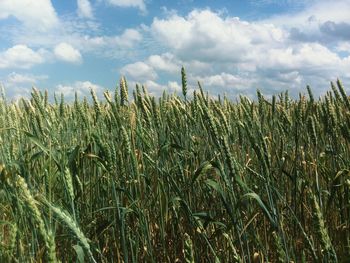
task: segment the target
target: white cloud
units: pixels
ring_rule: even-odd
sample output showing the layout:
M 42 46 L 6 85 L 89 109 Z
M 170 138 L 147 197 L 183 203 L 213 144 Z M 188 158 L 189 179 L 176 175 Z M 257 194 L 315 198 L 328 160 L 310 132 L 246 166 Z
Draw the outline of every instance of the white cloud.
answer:
M 79 16 L 85 18 L 93 18 L 93 12 L 91 4 L 89 1 L 90 0 L 77 0 L 78 11 L 77 9 L 77 11 Z
M 155 81 L 151 80 L 148 80 L 142 83 L 142 85 L 144 85 L 149 93 L 149 94 L 153 96 L 157 96 L 161 95 L 163 91 L 167 91 L 168 93 L 172 93 L 177 92 L 175 93 L 181 92 L 182 89 L 179 83 L 175 81 L 169 81 L 165 84 L 161 84 Z M 132 81 L 130 82 L 131 86 L 135 86 L 136 84 L 136 82 Z
M 350 41 L 348 42 L 341 42 L 337 44 L 336 49 L 339 52 L 345 52 L 350 54 Z
M 155 39 L 164 44 L 175 52 L 181 59 L 190 58 L 201 61 L 236 61 L 243 58 L 249 53 L 251 49 L 267 43 L 276 45 L 285 39 L 286 35 L 284 31 L 272 25 L 262 25 L 239 20 L 239 18 L 233 17 L 222 18 L 220 15 L 209 10 L 194 10 L 188 16 L 184 17 L 176 15 L 166 19 L 159 19 L 155 18 L 151 26 L 151 31 Z
M 126 75 L 127 78 L 132 78 L 133 80 L 140 81 L 154 80 L 158 78 L 157 74 L 153 68 L 147 64 L 143 62 L 139 61 L 139 62 L 128 64 L 121 69 L 120 72 L 121 74 Z
M 63 26 L 58 30 L 51 31 L 46 34 L 37 34 L 25 31 L 20 31 L 14 35 L 14 41 L 19 42 L 26 43 L 27 45 L 44 47 L 50 49 L 62 43 L 68 43 L 73 47 L 79 47 L 79 51 L 82 53 L 89 53 L 99 57 L 108 58 L 121 58 L 130 56 L 129 52 L 136 52 L 138 51 L 137 47 L 142 43 L 143 37 L 139 29 L 127 28 L 118 35 L 100 35 L 98 31 L 96 32 L 87 28 L 80 29 L 80 24 L 68 24 L 67 26 Z
M 299 72 L 297 71 L 289 71 L 291 72 L 283 73 L 279 73 L 277 79 L 282 80 L 280 81 L 292 83 L 301 84 L 301 83 L 303 79 Z
M 313 86 L 324 85 L 335 78 L 348 77 L 349 58 L 345 58 L 336 53 L 336 49 L 344 51 L 347 47 L 346 42 L 335 48 L 330 48 L 325 44 L 310 40 L 305 42 L 295 41 L 291 38 L 289 26 L 284 27 L 282 18 L 279 22 L 261 21 L 249 22 L 208 10 L 195 10 L 184 16 L 174 14 L 166 18 L 161 19 L 155 18 L 149 29 L 154 39 L 164 47 L 168 52 L 161 55 L 153 55 L 142 61 L 150 66 L 157 72 L 165 71 L 178 78 L 179 74 L 175 68 L 182 65 L 186 67 L 190 83 L 199 80 L 210 90 L 227 92 L 231 89 L 232 93 L 246 91 L 250 93 L 258 87 L 272 92 L 272 88 L 267 85 L 275 84 L 281 90 L 287 88 L 292 88 L 295 95 L 309 83 Z M 343 12 L 338 22 L 350 15 Z M 314 18 L 309 18 L 311 24 Z M 297 17 L 301 13 L 295 13 Z
M 68 100 L 73 99 L 75 95 L 75 91 L 77 93 L 78 97 L 82 98 L 83 97 L 91 97 L 90 92 L 91 89 L 95 91 L 97 95 L 102 96 L 102 94 L 104 90 L 100 85 L 93 83 L 89 81 L 77 81 L 71 84 L 60 84 L 56 86 L 55 91 L 55 92 L 59 94 L 63 94 Z
M 6 98 L 9 98 L 11 101 L 16 102 L 23 98 L 28 99 L 31 97 L 31 87 L 25 86 L 7 86 L 5 85 L 4 87 Z
M 44 48 L 48 50 L 54 50 L 58 59 L 73 63 L 80 63 L 82 54 L 89 53 L 99 57 L 108 58 L 122 58 L 135 56 L 139 49 L 135 47 L 141 43 L 143 39 L 140 28 L 117 28 L 123 30 L 120 34 L 114 32 L 114 25 L 111 30 L 103 28 L 100 21 L 94 19 L 92 0 L 76 0 L 77 5 L 77 9 L 75 13 L 70 13 L 64 12 L 58 16 L 50 0 L 0 0 L 0 20 L 12 16 L 24 23 L 11 23 L 11 27 L 0 27 L 0 32 L 9 42 L 22 44 L 37 49 Z M 130 1 L 129 5 L 143 6 L 143 1 L 137 2 Z M 124 6 L 129 3 L 122 1 L 120 4 Z M 71 47 L 60 45 L 63 43 L 69 44 Z
M 28 85 L 37 83 L 39 80 L 43 80 L 48 78 L 48 76 L 44 75 L 39 75 L 26 74 L 22 74 L 14 72 L 11 72 L 7 77 L 5 81 L 5 86 L 10 86 L 17 85 L 21 84 L 22 86 L 23 84 Z
M 138 30 L 130 28 L 126 28 L 120 35 L 109 35 L 95 36 L 93 37 L 87 34 L 84 35 L 76 34 L 72 36 L 71 35 L 67 35 L 61 38 L 77 46 L 84 52 L 89 52 L 97 54 L 102 56 L 109 57 L 113 57 L 119 54 L 123 54 L 122 51 L 133 50 L 137 45 L 141 43 L 142 39 L 142 34 Z M 58 41 L 53 38 L 53 42 Z
M 304 8 L 296 12 L 291 12 L 279 14 L 260 21 L 260 23 L 270 23 L 287 30 L 290 32 L 290 37 L 294 40 L 306 42 L 319 42 L 329 46 L 342 39 L 349 39 L 350 17 L 350 0 L 339 0 L 330 2 L 326 0 L 321 0 L 319 1 L 306 1 Z
M 44 50 L 35 51 L 31 49 L 25 45 L 16 45 L 0 53 L 0 69 L 3 68 L 20 68 L 27 69 L 37 64 L 40 64 L 44 62 L 44 58 L 43 56 Z
M 249 0 L 249 2 L 255 5 L 275 5 L 277 5 L 275 4 L 284 6 L 289 5 L 296 7 L 299 7 L 304 6 L 307 4 L 314 2 L 316 0 Z
M 50 0 L 0 0 L 0 19 L 5 19 L 9 17 L 9 16 L 13 16 L 20 21 L 26 26 L 31 28 L 33 30 L 47 30 L 52 28 L 58 25 L 59 20 Z
M 32 3 L 29 10 L 22 10 L 21 3 L 37 2 L 26 0 L 14 0 L 12 7 L 9 0 L 0 1 L 0 19 L 13 16 L 22 21 L 25 27 L 12 31 L 12 43 L 24 43 L 0 52 L 0 68 L 29 68 L 35 65 L 49 60 L 50 53 L 40 48 L 53 51 L 53 55 L 57 59 L 71 63 L 82 63 L 82 54 L 90 53 L 97 57 L 107 59 L 119 59 L 117 63 L 129 63 L 121 66 L 120 73 L 125 74 L 132 82 L 139 81 L 148 85 L 153 92 L 159 95 L 163 89 L 170 90 L 179 90 L 180 69 L 182 65 L 186 68 L 190 88 L 195 86 L 197 80 L 201 81 L 204 87 L 215 94 L 219 92 L 251 92 L 258 88 L 273 91 L 272 86 L 277 86 L 276 92 L 288 88 L 300 91 L 297 87 L 304 88 L 306 84 L 326 86 L 329 81 L 337 77 L 350 81 L 350 66 L 349 39 L 343 36 L 349 36 L 345 29 L 350 26 L 350 0 L 338 0 L 331 4 L 324 0 L 297 0 L 306 2 L 288 13 L 262 20 L 249 21 L 209 10 L 195 10 L 184 16 L 171 12 L 162 18 L 155 18 L 149 26 L 141 25 L 137 28 L 127 28 L 118 35 L 112 34 L 104 35 L 110 30 L 103 31 L 96 20 L 83 18 L 93 18 L 93 10 L 89 0 L 77 0 L 78 8 L 76 13 L 58 19 L 50 1 L 37 0 L 52 7 L 51 18 L 46 23 L 39 21 L 48 15 L 27 17 L 21 13 L 31 13 Z M 145 0 L 102 0 L 112 5 L 122 7 L 134 7 L 144 12 L 146 9 Z M 76 83 L 68 85 L 60 85 L 56 87 L 67 92 L 76 89 Z M 43 25 L 45 32 L 27 30 L 29 25 L 34 28 L 36 24 Z M 291 5 L 291 0 L 282 1 Z M 271 2 L 277 0 L 261 0 Z
M 174 81 L 168 81 L 168 85 L 167 85 L 169 90 L 173 92 L 179 92 L 183 89 L 182 88 L 178 82 Z
M 79 50 L 76 49 L 69 44 L 64 42 L 63 42 L 59 44 L 54 48 L 54 53 L 56 57 L 60 60 L 71 63 L 75 63 L 75 64 L 83 62 L 82 61 L 82 57 L 79 51 Z
M 142 40 L 142 36 L 139 31 L 138 31 L 135 29 L 127 29 L 119 36 L 115 37 L 111 39 L 115 44 L 121 47 L 131 48 L 132 47 L 137 43 L 141 41 Z
M 4 77 L 0 77 L 0 83 L 4 86 L 6 95 L 9 99 L 10 98 L 15 101 L 21 98 L 29 98 L 31 89 L 33 86 L 40 85 L 41 81 L 48 79 L 48 75 L 36 75 L 25 73 L 21 73 L 13 72 Z
M 131 7 L 138 8 L 140 11 L 145 12 L 146 10 L 146 6 L 144 0 L 107 0 L 108 3 L 115 6 L 122 7 Z
M 339 70 L 333 66 L 341 64 L 341 60 L 337 54 L 331 51 L 327 48 L 319 44 L 313 43 L 308 43 L 306 44 L 296 45 L 292 47 L 281 48 L 277 49 L 270 49 L 260 57 L 259 63 L 257 63 L 259 67 L 264 68 L 273 68 L 281 70 L 294 70 L 301 69 L 311 71 L 318 71 L 321 69 L 331 70 L 332 67 L 335 70 Z
M 165 89 L 165 86 L 158 83 L 152 80 L 148 80 L 143 83 L 143 84 L 146 88 L 148 92 L 152 95 L 157 95 Z
M 32 76 L 27 75 L 23 75 L 13 72 L 8 77 L 8 83 L 18 84 L 19 83 L 32 83 L 30 84 L 36 83 L 37 79 Z
M 175 55 L 169 52 L 158 55 L 152 55 L 145 59 L 145 60 L 132 63 L 125 65 L 120 71 L 121 74 L 125 74 L 134 81 L 140 81 L 155 80 L 160 78 L 159 74 L 164 75 L 170 76 L 179 77 L 182 65 L 191 70 L 191 73 L 199 75 L 204 72 L 207 74 L 211 72 L 211 65 L 207 63 L 196 60 L 182 60 L 178 59 Z M 168 83 L 167 87 L 176 87 Z M 175 84 L 177 82 L 171 81 L 169 82 Z M 155 83 L 151 85 L 156 86 Z
M 242 80 L 240 77 L 227 73 L 223 72 L 223 73 L 215 75 L 202 77 L 197 77 L 200 82 L 204 83 L 209 86 L 229 88 L 234 88 L 238 86 L 236 85 L 242 85 Z
M 181 68 L 181 62 L 177 60 L 173 54 L 169 53 L 163 53 L 165 54 L 157 55 L 150 55 L 146 62 L 156 70 L 159 70 L 171 73 L 178 73 L 180 68 Z
M 330 2 L 326 0 L 321 0 L 319 1 L 309 1 L 306 7 L 298 12 L 291 12 L 274 16 L 261 21 L 263 23 L 271 23 L 278 26 L 294 27 L 298 27 L 302 28 L 309 27 L 323 23 L 328 21 L 339 22 L 350 22 L 350 0 L 339 0 Z

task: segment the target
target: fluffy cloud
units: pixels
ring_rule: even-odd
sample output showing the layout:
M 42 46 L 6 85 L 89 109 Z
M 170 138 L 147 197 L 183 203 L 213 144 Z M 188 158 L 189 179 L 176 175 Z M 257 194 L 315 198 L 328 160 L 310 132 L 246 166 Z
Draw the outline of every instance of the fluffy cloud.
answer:
M 13 43 L 18 43 L 38 49 L 54 50 L 55 56 L 60 60 L 72 63 L 80 63 L 82 59 L 82 54 L 89 53 L 105 59 L 116 58 L 121 58 L 135 56 L 139 49 L 135 47 L 141 43 L 143 39 L 140 28 L 136 29 L 132 28 L 126 28 L 119 34 L 111 32 L 105 35 L 100 27 L 100 23 L 93 19 L 84 19 L 87 18 L 94 18 L 92 5 L 90 0 L 76 0 L 77 6 L 77 12 L 58 16 L 50 0 L 38 0 L 34 1 L 26 0 L 0 0 L 0 21 L 10 16 L 18 19 L 22 23 L 16 24 L 12 27 L 5 27 L 1 28 L 0 32 L 9 41 Z M 144 7 L 143 1 L 120 1 L 113 1 L 114 5 Z
M 115 6 L 122 7 L 131 7 L 138 8 L 140 11 L 145 12 L 146 10 L 146 6 L 144 0 L 107 0 L 108 3 Z
M 62 43 L 68 43 L 73 47 L 79 47 L 79 52 L 83 53 L 89 53 L 99 57 L 108 58 L 117 58 L 129 56 L 128 52 L 136 52 L 138 49 L 136 47 L 142 43 L 143 37 L 139 30 L 130 28 L 127 28 L 118 35 L 101 35 L 94 33 L 92 29 L 84 28 L 84 24 L 81 26 L 85 29 L 83 31 L 88 30 L 95 34 L 86 34 L 82 32 L 79 32 L 81 25 L 78 23 L 73 25 L 67 25 L 66 27 L 62 27 L 57 31 L 53 31 L 49 32 L 45 35 L 22 31 L 19 31 L 14 37 L 14 41 L 19 42 L 26 43 L 27 45 L 44 47 L 50 49 L 57 46 Z
M 13 16 L 20 21 L 26 26 L 31 28 L 33 30 L 47 30 L 52 28 L 58 25 L 59 20 L 50 0 L 34 0 L 36 1 L 28 0 L 0 0 L 0 19 L 5 19 L 9 17 L 9 16 Z
M 215 75 L 202 77 L 198 77 L 198 80 L 202 83 L 204 83 L 209 86 L 226 88 L 227 89 L 233 89 L 242 88 L 242 84 L 246 84 L 239 76 L 235 76 L 232 74 L 227 73 L 223 72 L 223 73 Z
M 150 81 L 146 81 L 145 85 L 150 94 L 151 94 L 155 96 L 159 96 L 165 89 L 168 93 L 179 92 L 181 91 L 181 86 L 175 81 L 168 81 L 168 83 L 164 85 L 158 83 L 154 81 L 148 80 Z
M 76 34 L 73 36 L 68 35 L 63 38 L 76 46 L 79 46 L 83 52 L 88 52 L 95 53 L 107 57 L 115 57 L 119 53 L 123 53 L 120 51 L 129 50 L 133 50 L 142 40 L 142 35 L 137 29 L 128 28 L 123 31 L 120 35 L 116 35 L 106 36 L 105 35 L 92 37 L 88 35 L 82 35 Z
M 319 1 L 306 1 L 302 10 L 298 12 L 291 12 L 270 17 L 260 22 L 263 23 L 270 23 L 283 28 L 289 30 L 292 38 L 295 40 L 307 42 L 321 42 L 326 45 L 331 44 L 339 40 L 345 39 L 349 39 L 349 35 L 348 31 L 350 22 L 350 0 L 339 0 L 330 2 L 325 0 Z
M 248 0 L 251 4 L 259 6 L 274 5 L 287 6 L 291 5 L 295 7 L 305 6 L 307 4 L 311 3 L 316 0 Z
M 129 69 L 128 76 L 137 81 L 147 80 L 147 73 L 151 74 L 150 75 L 149 79 L 155 80 L 154 79 L 158 78 L 158 73 L 176 76 L 180 74 L 181 67 L 184 66 L 190 69 L 192 74 L 199 74 L 205 72 L 206 74 L 211 72 L 211 65 L 205 62 L 200 61 L 191 59 L 186 60 L 181 60 L 173 54 L 168 52 L 157 55 L 152 55 L 142 61 L 139 61 L 135 63 L 131 63 L 124 66 L 121 70 L 122 74 L 126 73 L 125 68 Z M 144 72 L 145 74 L 142 73 L 143 76 L 141 80 L 137 78 L 139 74 L 135 73 L 135 71 Z M 145 70 L 141 70 L 142 67 Z
M 78 96 L 78 97 L 82 98 L 83 97 L 91 97 L 90 93 L 90 89 L 95 91 L 97 95 L 101 97 L 104 90 L 100 85 L 92 83 L 93 82 L 87 81 L 77 81 L 71 84 L 60 84 L 56 86 L 55 91 L 56 93 L 61 94 L 62 94 L 69 100 L 73 99 L 75 95 L 76 92 Z
M 30 97 L 31 88 L 36 85 L 39 85 L 40 83 L 48 78 L 48 76 L 44 75 L 36 75 L 25 73 L 21 73 L 13 72 L 4 77 L 0 77 L 0 81 L 4 87 L 6 95 L 7 96 L 15 101 L 21 98 L 26 98 Z
M 337 54 L 331 51 L 327 48 L 319 44 L 313 43 L 308 43 L 306 44 L 300 44 L 284 48 L 271 49 L 266 51 L 265 53 L 261 53 L 259 57 L 254 57 L 257 59 L 256 64 L 259 68 L 278 69 L 279 71 L 292 70 L 303 69 L 304 73 L 308 73 L 317 72 L 323 69 L 327 70 L 327 71 L 332 69 L 337 70 L 339 69 L 333 67 L 336 65 L 340 65 L 342 61 Z M 256 54 L 257 56 L 260 54 Z
M 338 43 L 336 47 L 336 50 L 339 52 L 345 52 L 349 54 L 350 54 L 350 41 L 348 42 L 344 42 L 342 41 Z
M 178 73 L 181 66 L 181 62 L 180 61 L 176 59 L 174 55 L 170 53 L 163 53 L 165 54 L 157 55 L 151 55 L 147 60 L 147 64 L 154 68 L 154 69 L 171 73 Z
M 250 94 L 258 87 L 268 91 L 275 91 L 267 85 L 274 85 L 280 89 L 291 88 L 291 93 L 295 95 L 308 84 L 315 86 L 322 85 L 338 77 L 347 78 L 349 74 L 348 72 L 350 57 L 341 57 L 334 49 L 322 43 L 318 43 L 314 40 L 295 41 L 291 34 L 291 24 L 284 25 L 281 18 L 274 18 L 274 24 L 269 21 L 263 21 L 247 22 L 235 17 L 226 16 L 209 10 L 194 10 L 186 16 L 180 16 L 175 14 L 163 19 L 155 18 L 149 29 L 154 39 L 168 50 L 166 54 L 150 56 L 143 61 L 158 73 L 162 71 L 179 75 L 175 68 L 185 64 L 189 78 L 189 83 L 195 84 L 195 80 L 200 80 L 204 86 L 217 94 L 218 91 L 236 93 L 246 91 Z M 334 38 L 342 36 L 342 40 L 347 40 L 345 30 L 349 25 L 338 18 L 335 23 L 325 20 L 324 24 L 317 23 L 316 29 L 320 31 L 321 25 L 325 27 L 322 31 L 327 31 L 328 36 Z M 303 17 L 313 24 L 315 20 L 319 21 L 334 17 L 321 14 L 322 20 L 315 17 L 306 16 L 307 11 L 296 13 L 296 17 Z M 344 41 L 335 48 L 344 52 L 349 43 Z M 341 17 L 345 18 L 350 15 L 341 12 Z M 318 10 L 322 9 L 319 4 Z
M 25 45 L 16 45 L 0 53 L 0 69 L 3 68 L 20 68 L 27 69 L 37 64 L 43 63 L 44 59 L 43 54 L 44 54 L 44 50 L 35 51 Z
M 350 40 L 350 23 L 340 22 L 342 23 L 336 23 L 332 21 L 327 21 L 320 26 L 320 31 L 332 37 L 338 38 L 339 39 Z
M 121 47 L 125 47 L 130 48 L 134 46 L 135 44 L 136 43 L 141 41 L 142 40 L 142 36 L 139 31 L 138 31 L 134 29 L 127 29 L 119 36 L 115 37 L 111 39 L 115 44 Z
M 140 81 L 154 80 L 158 77 L 156 72 L 155 71 L 152 67 L 145 63 L 140 61 L 132 64 L 129 64 L 123 67 L 120 72 L 127 77 L 130 77 L 135 80 Z
M 49 78 L 45 75 L 43 75 L 37 76 L 39 75 L 26 74 L 22 74 L 14 72 L 13 72 L 9 74 L 6 79 L 7 86 L 11 86 L 20 84 L 24 84 L 28 85 L 37 83 L 39 80 L 43 80 Z
M 319 1 L 307 1 L 304 8 L 298 12 L 291 12 L 272 16 L 260 22 L 265 23 L 272 23 L 276 25 L 286 27 L 286 28 L 297 27 L 303 28 L 312 26 L 318 23 L 320 24 L 328 21 L 332 21 L 337 23 L 342 22 L 350 21 L 350 14 L 348 11 L 350 8 L 350 0 L 339 0 L 330 2 L 326 0 L 321 0 Z
M 264 24 L 249 23 L 245 21 L 241 21 L 239 18 L 233 17 L 222 18 L 220 15 L 209 10 L 194 10 L 187 17 L 182 17 L 175 15 L 166 19 L 155 19 L 151 26 L 151 31 L 157 40 L 173 50 L 182 60 L 189 56 L 193 59 L 201 61 L 213 61 L 230 62 L 239 60 L 244 58 L 250 51 L 254 47 L 268 43 L 276 45 L 282 41 L 287 36 L 282 30 L 272 25 Z
M 182 89 L 179 83 L 175 81 L 168 81 L 168 82 L 164 84 L 157 82 L 153 80 L 146 80 L 146 81 L 142 83 L 133 81 L 129 81 L 129 87 L 135 87 L 136 84 L 140 84 L 144 86 L 149 94 L 153 96 L 158 96 L 160 95 L 165 91 L 169 93 L 177 93 L 181 92 Z
M 90 0 L 77 0 L 78 11 L 77 9 L 77 11 L 79 16 L 85 18 L 93 18 L 93 12 L 91 4 L 89 1 Z
M 58 59 L 66 62 L 73 63 L 77 64 L 82 62 L 82 57 L 79 51 L 79 50 L 76 49 L 69 44 L 63 42 L 63 43 L 58 44 L 54 49 L 54 53 L 57 58 Z
M 329 81 L 339 77 L 347 84 L 350 80 L 350 11 L 350 0 L 338 0 L 331 4 L 325 0 L 298 0 L 298 8 L 291 12 L 262 20 L 248 21 L 210 10 L 194 10 L 186 15 L 179 15 L 174 10 L 161 18 L 154 18 L 150 26 L 141 25 L 137 28 L 124 29 L 120 34 L 111 34 L 105 35 L 97 21 L 93 19 L 93 11 L 89 0 L 77 0 L 77 14 L 67 14 L 59 21 L 50 0 L 31 1 L 27 0 L 0 0 L 0 20 L 12 15 L 25 24 L 20 30 L 12 30 L 12 43 L 24 43 L 0 52 L 0 68 L 29 68 L 35 65 L 49 60 L 47 50 L 52 50 L 56 59 L 71 63 L 82 63 L 82 55 L 89 53 L 101 59 L 117 60 L 116 64 L 125 62 L 124 66 L 119 64 L 120 73 L 125 74 L 131 82 L 141 81 L 155 94 L 159 94 L 165 89 L 169 91 L 181 90 L 179 83 L 181 66 L 185 66 L 188 78 L 189 88 L 194 87 L 199 79 L 204 87 L 215 95 L 221 92 L 253 94 L 257 87 L 269 93 L 275 93 L 287 88 L 292 89 L 291 93 L 296 94 L 308 84 L 325 86 Z M 145 12 L 146 6 L 144 0 L 98 0 L 120 7 L 133 7 Z M 85 94 L 88 89 L 80 88 L 76 85 L 85 87 L 93 83 L 81 81 L 68 85 L 58 85 L 57 89 L 70 95 L 76 89 Z M 39 15 L 33 15 L 32 9 L 38 3 L 44 4 Z M 253 2 L 276 4 L 277 0 L 249 0 Z M 27 30 L 30 25 L 34 28 L 37 24 L 42 29 L 33 31 Z M 283 0 L 283 4 L 290 4 L 295 1 Z M 28 3 L 29 9 L 23 8 L 23 3 Z M 18 76 L 12 78 L 20 80 Z

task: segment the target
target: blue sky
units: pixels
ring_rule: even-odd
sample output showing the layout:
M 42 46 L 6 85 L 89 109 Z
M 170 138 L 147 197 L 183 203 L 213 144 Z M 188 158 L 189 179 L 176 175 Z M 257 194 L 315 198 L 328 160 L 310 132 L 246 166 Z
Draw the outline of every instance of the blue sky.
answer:
M 138 83 L 145 84 L 151 94 L 160 95 L 164 90 L 175 92 L 180 90 L 180 71 L 182 64 L 186 68 L 190 89 L 195 89 L 197 80 L 213 95 L 225 93 L 232 98 L 239 94 L 253 96 L 258 88 L 267 96 L 287 90 L 294 96 L 304 91 L 307 84 L 311 85 L 316 95 L 323 95 L 329 88 L 329 82 L 341 78 L 346 88 L 350 88 L 350 0 L 319 1 L 311 0 L 252 0 L 242 1 L 202 0 L 176 0 L 170 1 L 149 0 L 0 0 L 0 83 L 4 86 L 8 98 L 28 97 L 32 86 L 63 94 L 71 99 L 76 91 L 81 96 L 88 95 L 91 88 L 101 95 L 105 89 L 114 90 L 121 75 L 125 75 L 131 87 Z

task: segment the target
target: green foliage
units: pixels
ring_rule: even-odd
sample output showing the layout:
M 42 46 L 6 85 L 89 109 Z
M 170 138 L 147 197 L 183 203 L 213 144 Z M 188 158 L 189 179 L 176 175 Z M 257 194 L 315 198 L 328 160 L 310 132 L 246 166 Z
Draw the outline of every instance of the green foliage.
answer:
M 95 92 L 91 91 L 91 105 L 86 98 L 82 101 L 76 96 L 73 104 L 66 103 L 63 95 L 50 104 L 47 92 L 33 90 L 31 99 L 10 103 L 2 93 L 0 101 L 0 262 L 255 262 L 345 262 L 350 256 L 350 102 L 341 82 L 331 83 L 331 91 L 321 98 L 315 99 L 309 86 L 297 100 L 290 97 L 287 92 L 267 98 L 258 90 L 256 102 L 244 97 L 234 103 L 225 97 L 217 100 L 209 97 L 200 84 L 192 97 L 188 92 L 185 70 L 181 69 L 183 96 L 164 94 L 158 99 L 152 97 L 143 86 L 137 86 L 129 102 L 127 81 L 123 76 L 115 93 L 104 92 L 105 101 L 97 99 Z
M 182 67 L 181 70 L 182 87 L 182 93 L 185 99 L 186 99 L 187 91 L 187 80 L 186 73 L 184 67 Z

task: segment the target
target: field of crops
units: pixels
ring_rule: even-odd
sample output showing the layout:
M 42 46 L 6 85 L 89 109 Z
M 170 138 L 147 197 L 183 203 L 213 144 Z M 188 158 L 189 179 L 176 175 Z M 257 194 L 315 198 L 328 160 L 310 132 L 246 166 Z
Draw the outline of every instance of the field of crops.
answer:
M 159 98 L 151 97 L 143 87 L 129 90 L 123 77 L 114 95 L 106 91 L 103 101 L 92 90 L 90 99 L 77 98 L 71 103 L 65 103 L 63 95 L 50 104 L 47 94 L 34 89 L 30 100 L 22 100 L 17 103 L 6 102 L 4 95 L 0 101 L 0 262 L 262 262 L 349 262 L 350 248 L 350 102 L 340 81 L 331 85 L 328 94 L 318 99 L 314 98 L 309 87 L 297 100 L 288 97 L 287 92 L 266 99 L 258 90 L 256 101 L 243 97 L 233 102 L 224 97 L 213 99 L 199 86 L 193 94 L 188 94 L 184 71 L 182 75 L 183 94 L 164 94 Z

